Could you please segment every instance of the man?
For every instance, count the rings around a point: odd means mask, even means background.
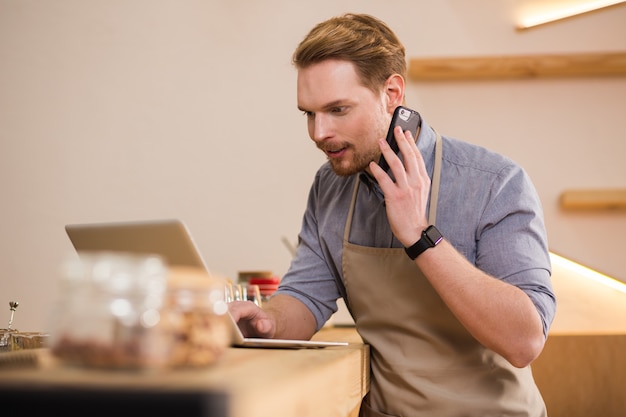
[[[529,364],[541,353],[555,310],[555,301],[550,282],[550,264],[540,202],[526,173],[511,160],[473,145],[439,135],[423,120],[416,139],[398,127],[394,133],[401,152],[397,156],[384,140],[394,109],[404,102],[406,65],[404,47],[386,24],[370,16],[349,14],[320,23],[302,41],[292,57],[298,72],[297,89],[298,108],[306,115],[309,136],[329,158],[316,175],[305,212],[296,255],[275,296],[260,309],[250,303],[234,303],[230,310],[244,332],[255,336],[309,339],[336,310],[336,299],[344,297],[363,340],[371,346],[371,389],[361,408],[361,416],[489,416],[493,415],[544,416],[546,409],[532,377]],[[391,167],[390,175],[377,165],[381,152]]]

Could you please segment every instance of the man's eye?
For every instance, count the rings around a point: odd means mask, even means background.
[[[346,107],[342,107],[344,106],[340,107],[335,107],[331,109],[331,112],[334,113],[344,113],[346,111]]]
[[[307,111],[303,111],[303,115],[307,117],[308,118],[312,117],[314,114],[313,112]]]

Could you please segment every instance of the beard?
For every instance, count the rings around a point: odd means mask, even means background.
[[[372,161],[378,162],[381,152],[378,143],[378,139],[386,135],[391,117],[386,111],[386,107],[382,104],[376,106],[371,115],[366,118],[361,118],[361,124],[356,128],[353,127],[346,136],[353,140],[345,140],[341,142],[328,142],[324,141],[316,144],[318,148],[326,153],[343,149],[347,150],[347,154],[339,158],[328,157],[331,166],[336,175],[346,177],[354,175],[367,169]]]
[[[346,145],[347,148],[353,151],[353,155],[351,159],[346,158],[336,159],[328,158],[331,165],[331,167],[337,176],[347,177],[363,171],[369,167],[370,162],[377,161],[380,156],[380,150],[377,148],[364,150],[360,152],[355,149],[352,145]]]

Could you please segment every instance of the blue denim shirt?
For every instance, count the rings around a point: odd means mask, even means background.
[[[556,303],[550,280],[551,267],[541,204],[530,178],[521,167],[509,159],[481,147],[443,136],[443,156],[436,225],[446,239],[475,266],[490,275],[520,288],[531,298],[543,321],[544,334],[546,334],[555,314]],[[300,233],[296,255],[277,292],[293,296],[305,304],[316,317],[318,330],[337,309],[336,300],[345,294],[342,276],[342,239],[355,181],[362,181],[368,186],[360,186],[349,239],[353,243],[364,246],[390,248],[403,246],[392,234],[387,218],[383,194],[378,185],[363,173],[347,177],[336,176],[327,162],[318,171],[310,191]],[[426,122],[422,122],[417,144],[432,180],[436,135]]]

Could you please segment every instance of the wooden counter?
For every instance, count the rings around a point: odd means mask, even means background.
[[[47,415],[82,416],[86,415],[129,416],[147,415],[232,417],[357,416],[361,400],[369,388],[369,349],[351,332],[339,332],[326,328],[316,338],[326,340],[339,340],[352,342],[346,347],[334,347],[319,349],[264,349],[230,348],[216,365],[204,369],[148,372],[100,371],[62,367],[51,360],[46,350],[40,350],[42,366],[36,369],[0,369],[0,405],[3,415]]]
[[[40,369],[0,370],[0,405],[3,415],[55,415],[54,410],[62,411],[64,416],[138,416],[142,415],[258,417],[357,416],[361,400],[369,388],[369,351],[353,328],[325,327],[315,338],[321,340],[337,340],[350,342],[349,346],[310,350],[274,350],[230,348],[216,366],[207,369],[148,373],[89,371],[57,367],[53,364]],[[623,417],[626,409],[626,397],[622,394],[626,383],[626,294],[604,286],[572,273],[555,264],[553,272],[553,283],[558,302],[557,312],[545,349],[532,366],[536,381],[544,398],[550,417]]]

